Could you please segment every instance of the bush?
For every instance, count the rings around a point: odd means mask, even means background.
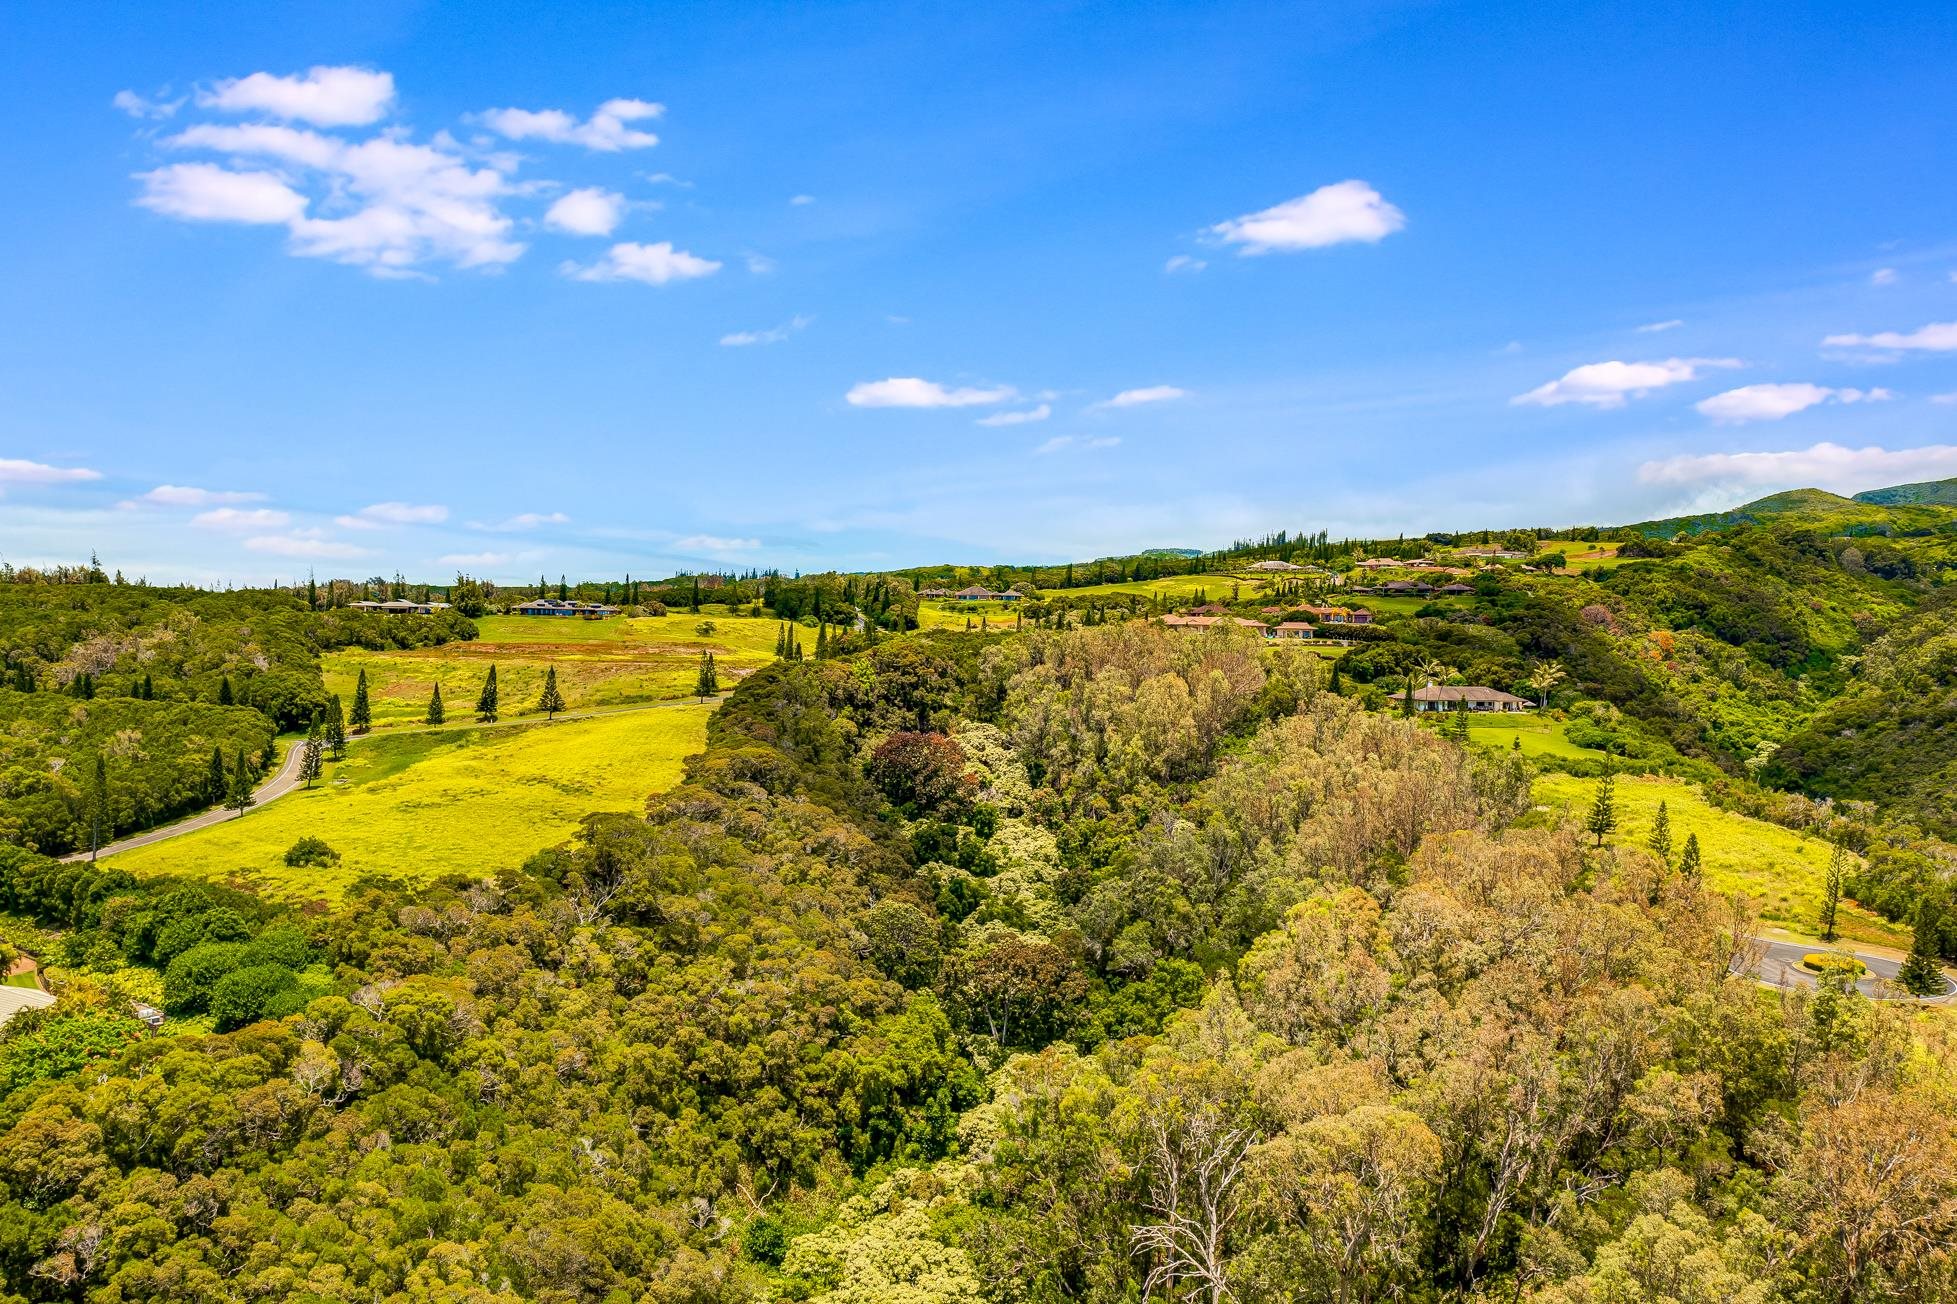
[[[1866,973],[1866,967],[1854,957],[1842,954],[1821,952],[1804,954],[1801,960],[1802,967],[1817,974],[1842,973],[1853,979],[1858,979]]]
[[[341,858],[339,854],[320,838],[308,835],[298,840],[284,855],[284,863],[291,867],[328,867],[338,864]]]
[[[261,964],[233,970],[217,982],[209,997],[209,1009],[220,1031],[230,1030],[257,1021],[266,1015],[275,998],[297,985],[292,970],[273,964]]]
[[[244,944],[228,942],[206,942],[193,947],[174,958],[166,968],[163,980],[164,1007],[172,1013],[196,1013],[206,1009],[214,990],[222,979],[246,961],[248,949]]]

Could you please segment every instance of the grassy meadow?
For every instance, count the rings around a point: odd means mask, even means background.
[[[676,612],[666,616],[592,621],[567,618],[490,616],[478,619],[479,639],[429,648],[375,652],[356,648],[330,653],[322,659],[326,688],[350,704],[358,673],[365,668],[376,728],[421,724],[433,686],[439,682],[449,720],[468,720],[491,664],[497,667],[501,715],[505,718],[533,714],[548,666],[556,666],[561,693],[571,711],[683,698],[694,688],[701,652],[713,653],[724,689],[740,675],[772,661],[778,624],[771,619],[725,614],[716,606],[697,616]],[[701,622],[712,622],[712,634],[698,633]],[[803,644],[812,650],[813,632],[806,633]]]
[[[1740,891],[1757,901],[1763,921],[1809,937],[1818,932],[1825,871],[1831,854],[1830,844],[1775,825],[1713,807],[1700,796],[1696,786],[1675,779],[1619,775],[1614,792],[1619,826],[1611,842],[1645,846],[1661,799],[1667,804],[1675,858],[1688,834],[1698,834],[1706,885],[1720,892]],[[1546,773],[1535,782],[1535,801],[1555,815],[1580,823],[1589,814],[1598,781]],[[1909,930],[1845,900],[1838,914],[1838,932],[1844,941],[1908,947]]]
[[[112,863],[139,876],[165,874],[230,882],[285,901],[338,900],[353,881],[373,872],[411,880],[509,867],[570,835],[581,817],[596,810],[638,811],[648,795],[678,782],[684,758],[702,749],[712,704],[684,704],[627,711],[582,720],[383,735],[357,741],[315,788],[292,793],[238,819],[117,855]],[[337,866],[291,869],[283,863],[284,851],[306,835],[322,837],[342,858]]]
[[[1564,723],[1538,714],[1479,714],[1468,715],[1471,741],[1503,749],[1513,749],[1516,740],[1520,739],[1520,750],[1525,757],[1553,756],[1568,759],[1609,760],[1609,753],[1568,742]]]

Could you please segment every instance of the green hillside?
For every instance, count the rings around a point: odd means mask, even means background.
[[[1926,533],[1957,526],[1957,479],[1872,490],[1848,497],[1813,488],[1790,490],[1770,495],[1725,511],[1645,521],[1613,529],[1612,533],[1638,534],[1650,538],[1667,539],[1765,522],[1794,523],[1835,533],[1864,534]]]
[[[1854,495],[1855,501],[1880,505],[1932,504],[1957,506],[1957,477],[1942,480],[1914,483],[1867,491]]]

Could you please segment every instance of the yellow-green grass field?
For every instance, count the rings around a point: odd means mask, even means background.
[[[698,616],[677,612],[664,616],[600,621],[547,617],[491,616],[478,619],[479,639],[422,649],[381,651],[346,649],[323,657],[325,687],[350,705],[358,673],[366,669],[375,728],[422,724],[432,688],[439,681],[449,720],[469,720],[490,665],[497,667],[500,714],[505,718],[534,714],[548,666],[555,666],[568,711],[683,698],[695,687],[701,652],[713,653],[722,687],[772,660],[779,625],[771,619],[720,614],[716,607]],[[804,631],[804,648],[813,652],[813,632]],[[702,621],[715,626],[711,635],[697,632]]]
[[[1609,760],[1609,754],[1600,750],[1579,746],[1567,740],[1565,723],[1537,714],[1469,713],[1470,741],[1502,749],[1512,749],[1519,738],[1521,754],[1528,757],[1552,756],[1570,759]]]
[[[969,618],[976,632],[982,616],[990,632],[1014,629],[1018,614],[1017,604],[991,602],[921,601],[918,610],[918,624],[921,629],[946,628],[963,631]],[[804,638],[805,653],[812,653],[814,632],[806,630]]]
[[[1540,543],[1540,550],[1546,552],[1561,552],[1564,556],[1564,569],[1577,572],[1615,564],[1617,551],[1622,545],[1622,541],[1581,542],[1565,540],[1547,540]]]
[[[1619,826],[1610,841],[1627,845],[1646,846],[1659,802],[1667,803],[1675,860],[1688,834],[1698,834],[1706,885],[1717,892],[1741,891],[1756,901],[1764,921],[1808,937],[1817,934],[1831,844],[1779,826],[1720,809],[1704,801],[1696,786],[1672,778],[1618,776],[1614,792]],[[1535,802],[1580,824],[1590,811],[1598,781],[1548,773],[1536,779]],[[1841,903],[1837,930],[1844,941],[1908,947],[1910,932],[1851,902]]]
[[[370,873],[425,880],[456,872],[484,873],[519,864],[537,851],[565,840],[583,816],[594,811],[638,811],[648,795],[678,783],[684,758],[702,749],[712,704],[681,704],[629,710],[581,720],[476,728],[463,727],[358,739],[316,788],[295,792],[209,828],[118,854],[112,863],[139,876],[167,874],[233,883],[282,900],[336,902],[356,879]],[[287,868],[282,856],[301,836],[322,837],[343,859],[329,868]]]

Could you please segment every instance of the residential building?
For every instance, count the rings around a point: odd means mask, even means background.
[[[50,993],[34,988],[0,985],[0,1025],[3,1025],[16,1015],[26,1010],[47,1008],[55,1003],[56,998]]]
[[[977,585],[972,585],[957,591],[949,596],[961,602],[974,602],[991,601],[1012,602],[1021,600],[1024,595],[1012,590],[993,591]]]
[[[1297,621],[1285,621],[1274,626],[1274,636],[1279,639],[1292,639],[1313,638],[1316,633],[1315,627],[1307,622]]]
[[[364,600],[348,603],[348,609],[389,614],[430,614],[436,611],[450,609],[451,604],[444,602],[416,602],[404,599],[392,599],[385,601]]]
[[[1296,609],[1302,610],[1313,616],[1321,623],[1346,624],[1371,624],[1373,614],[1365,608],[1349,608],[1345,606],[1328,606],[1306,605]]]
[[[1249,564],[1245,569],[1256,572],[1301,572],[1306,568],[1287,561],[1276,559],[1266,559]]]
[[[1515,713],[1528,710],[1532,703],[1515,695],[1483,686],[1436,686],[1430,681],[1426,687],[1414,690],[1411,696],[1415,712],[1441,712],[1454,711]]]
[[[602,619],[619,614],[619,608],[602,604],[552,598],[542,598],[513,607],[515,614],[526,616],[575,617],[587,619]]]
[[[1177,615],[1160,616],[1160,622],[1168,628],[1206,630],[1222,626],[1234,626],[1253,629],[1269,636],[1270,627],[1260,622],[1238,617]]]

